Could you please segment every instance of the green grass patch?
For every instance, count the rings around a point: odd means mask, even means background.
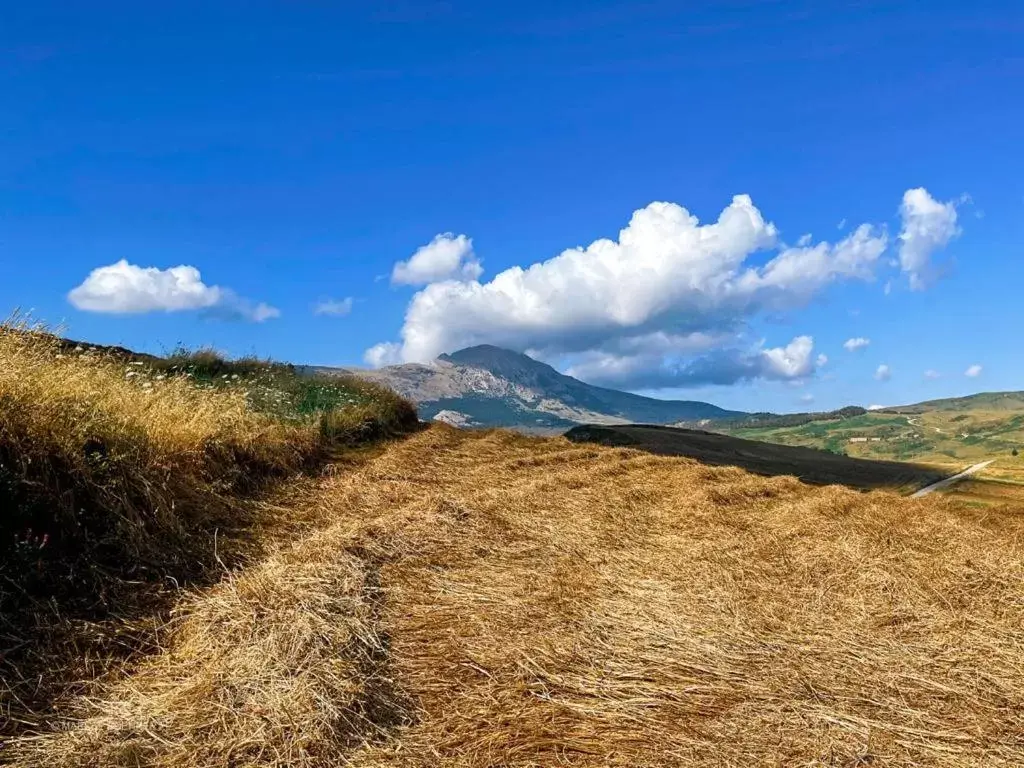
[[[322,416],[337,411],[352,411],[352,417],[365,419],[374,413],[382,422],[381,432],[387,432],[394,426],[407,423],[410,417],[408,403],[384,388],[350,376],[301,375],[293,365],[251,357],[229,359],[210,349],[190,350],[179,348],[166,357],[150,363],[146,367],[152,376],[186,376],[197,388],[232,389],[242,391],[251,409],[289,423],[320,423]],[[344,421],[342,417],[334,416],[333,421]]]

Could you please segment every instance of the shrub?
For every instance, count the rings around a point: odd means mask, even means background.
[[[325,410],[319,416],[319,427],[321,439],[325,444],[333,446],[344,446],[393,436],[411,431],[418,425],[418,417],[414,406],[408,401],[389,390],[378,385],[349,378],[345,383],[360,395],[360,401],[350,407]]]

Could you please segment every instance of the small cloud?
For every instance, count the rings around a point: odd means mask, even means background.
[[[981,375],[983,369],[981,365],[977,364],[973,364],[965,370],[964,375],[971,378],[975,378]]]
[[[353,306],[353,297],[347,297],[340,300],[327,299],[319,302],[314,306],[313,311],[315,315],[345,316],[351,313]]]
[[[484,272],[473,250],[472,240],[464,234],[456,235],[450,232],[436,235],[430,243],[421,247],[406,261],[397,262],[394,266],[391,277],[392,285],[423,285],[448,280],[474,281]]]
[[[401,345],[396,343],[388,342],[383,342],[375,345],[367,350],[364,354],[364,361],[372,367],[377,368],[402,362],[400,353],[401,351]]]
[[[829,359],[827,355],[821,352],[816,359],[816,367],[820,368],[826,366]]]
[[[812,239],[812,235],[810,233],[806,233],[798,239],[797,244],[800,247],[805,247],[811,244]]]
[[[842,230],[846,227],[847,223],[847,219],[846,218],[842,218],[838,223],[837,225],[837,229]]]
[[[863,337],[853,337],[844,342],[843,347],[848,351],[852,352],[868,347],[871,340]]]
[[[810,393],[805,393],[799,397],[799,402],[803,404],[808,404],[814,402],[814,395]]]
[[[899,262],[901,270],[907,275],[912,290],[923,290],[939,276],[931,260],[932,254],[942,249],[962,231],[957,222],[957,206],[970,201],[969,195],[943,203],[933,198],[924,187],[906,190],[900,209],[902,227],[899,236]]]
[[[886,364],[880,364],[875,372],[874,377],[877,381],[888,381],[891,377],[891,368]]]
[[[204,284],[198,268],[182,265],[164,269],[136,266],[123,259],[115,263],[94,269],[81,284],[70,291],[67,297],[70,303],[79,310],[107,314],[141,314],[155,312],[202,311],[209,316],[260,322],[281,316],[279,310],[265,303],[251,301],[238,295],[229,289]]]
[[[261,302],[254,305],[247,311],[242,311],[240,315],[242,319],[248,319],[254,322],[263,322],[266,320],[279,318],[281,314],[280,310],[265,303]]]
[[[924,378],[931,380],[937,379],[941,377],[941,373],[933,369],[929,369],[924,372]]]
[[[876,404],[872,404],[867,406],[866,410],[871,411],[883,410],[889,406]]]
[[[223,300],[216,304],[201,310],[202,316],[228,321],[237,321],[261,323],[270,319],[275,319],[281,316],[280,310],[263,302],[255,303],[226,291]]]
[[[887,280],[883,288],[883,293],[887,296],[891,294],[892,288],[892,282]]]

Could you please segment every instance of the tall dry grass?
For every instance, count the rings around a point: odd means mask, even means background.
[[[211,589],[194,593],[164,630],[162,651],[55,710],[42,733],[12,745],[6,757],[19,766],[363,766],[869,766],[1014,766],[1024,764],[1024,601],[1024,519],[1020,511],[980,512],[947,501],[804,486],[790,477],[769,478],[626,450],[435,427],[391,448],[357,472],[331,475],[295,503],[317,509],[322,528]]]
[[[7,714],[0,735],[18,727],[10,724],[15,711],[25,715],[50,694],[40,676],[60,687],[63,678],[84,674],[82,664],[95,669],[100,646],[137,644],[137,633],[128,626],[182,585],[207,578],[265,543],[253,541],[265,506],[253,503],[254,495],[304,470],[314,468],[340,447],[408,430],[416,423],[415,409],[392,393],[375,388],[348,414],[330,412],[287,420],[253,410],[244,382],[232,387],[199,386],[190,376],[170,373],[150,359],[132,359],[130,353],[70,344],[40,328],[15,321],[0,325],[0,684],[0,715]],[[320,427],[321,419],[339,423],[330,433]]]
[[[319,439],[314,431],[281,424],[248,409],[243,392],[199,390],[183,377],[142,377],[143,366],[94,351],[67,349],[56,337],[23,328],[0,328],[0,461],[7,512],[0,523],[0,542],[19,542],[4,560],[18,568],[43,562],[52,551],[68,562],[70,556],[83,554],[135,563],[168,560],[190,549],[196,531],[228,523],[233,509],[231,493],[257,484],[264,478],[296,470],[315,450]]]

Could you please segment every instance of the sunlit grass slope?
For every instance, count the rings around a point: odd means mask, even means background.
[[[340,447],[411,429],[417,423],[414,408],[388,391],[356,381],[299,379],[285,366],[249,361],[229,362],[209,353],[158,360],[69,343],[38,328],[11,322],[0,326],[0,670],[3,674],[0,705],[19,698],[37,670],[56,676],[60,664],[35,652],[53,652],[55,642],[67,658],[89,656],[77,640],[99,634],[98,621],[131,615],[143,596],[196,579],[221,566],[257,521],[251,499],[281,481],[319,466]]]

